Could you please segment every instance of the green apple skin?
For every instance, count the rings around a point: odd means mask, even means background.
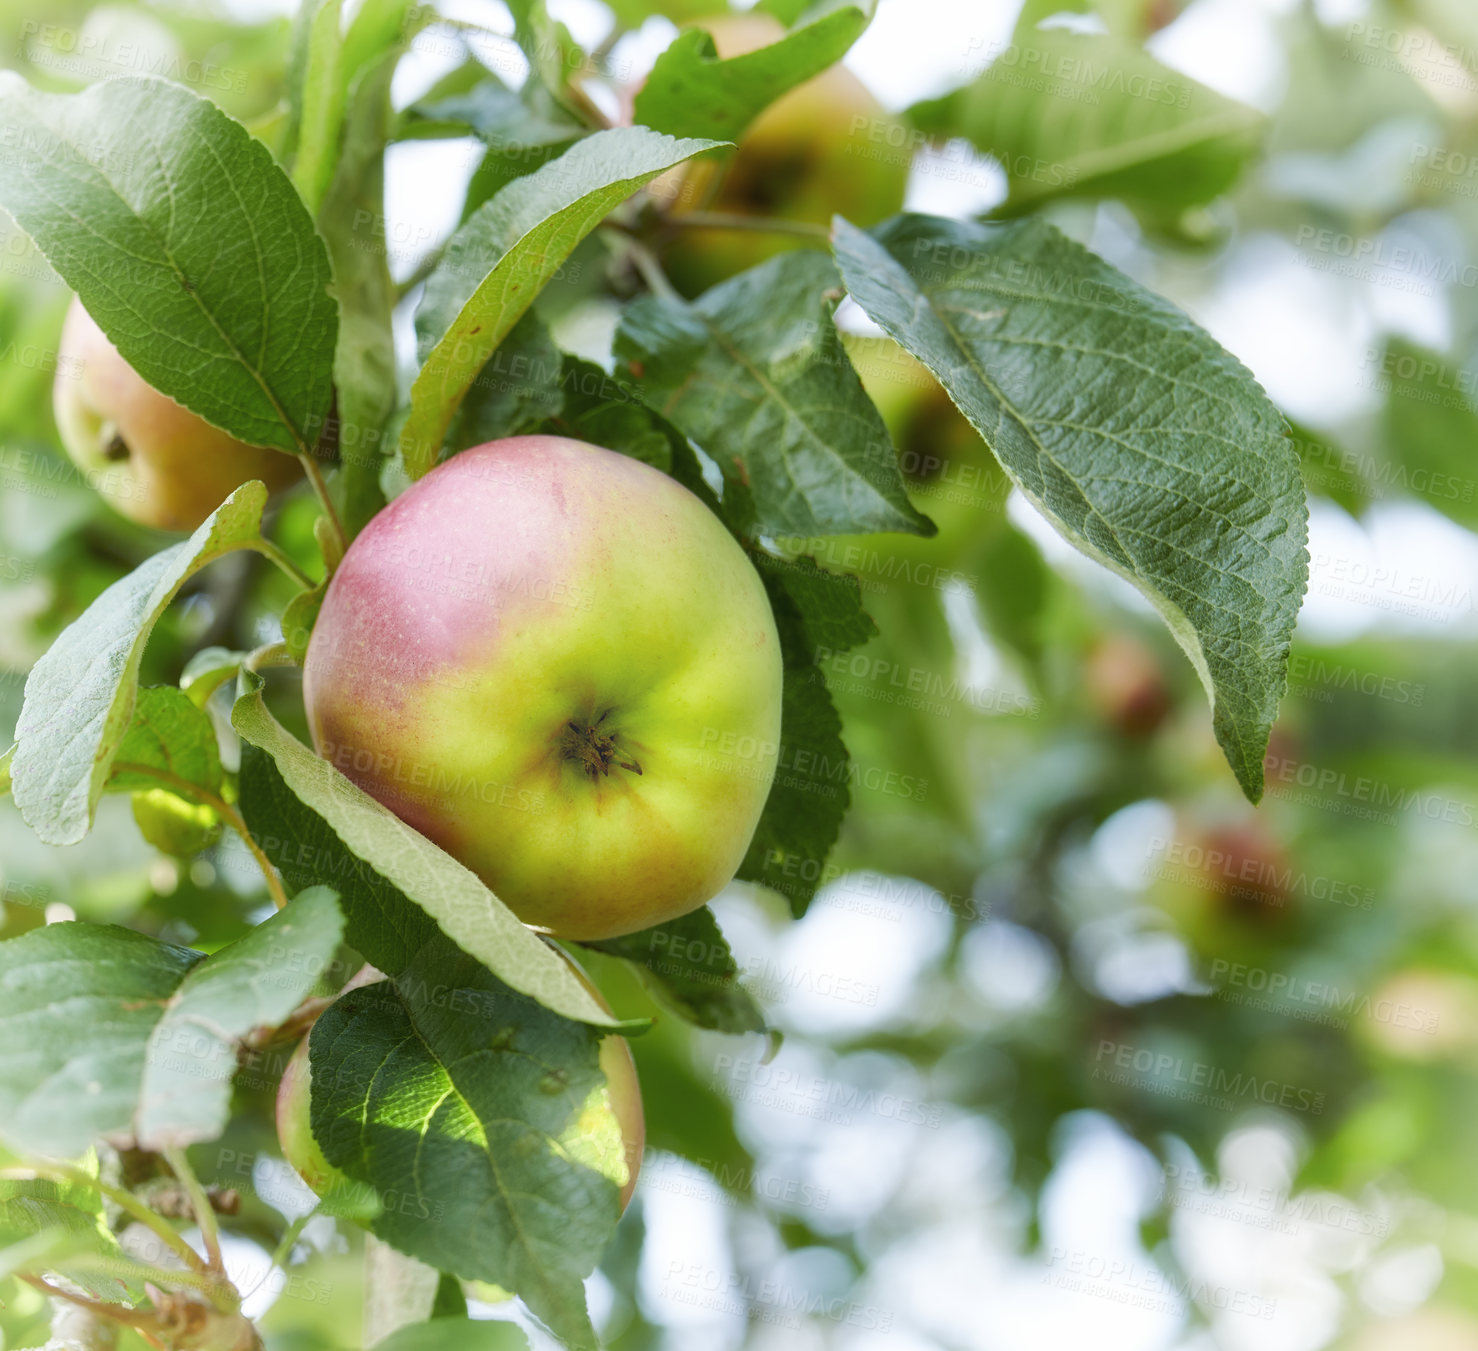
[[[837,64],[793,89],[767,107],[743,133],[726,171],[722,160],[706,158],[653,184],[653,196],[669,198],[674,219],[689,209],[777,217],[828,227],[837,213],[859,226],[870,226],[903,209],[912,146],[896,121],[852,72]],[[706,228],[679,229],[662,257],[669,276],[683,293],[693,295],[786,249],[805,246],[806,240],[780,233]],[[769,15],[735,14],[697,21],[712,34],[719,57],[730,60],[783,38],[785,29]]]
[[[311,1130],[310,1115],[311,1073],[309,1063],[309,1041],[305,1036],[285,1068],[279,1087],[276,1105],[276,1122],[279,1142],[284,1157],[313,1192],[320,1196],[337,1187],[349,1183],[346,1175],[329,1163]]]
[[[344,1173],[329,1163],[313,1134],[310,1125],[311,1081],[308,1037],[304,1038],[290,1059],[281,1079],[276,1104],[276,1123],[282,1155],[314,1193],[320,1196],[350,1181]],[[644,1108],[634,1060],[626,1039],[613,1034],[601,1038],[598,1065],[606,1080],[611,1109],[619,1126],[626,1159],[627,1179],[621,1189],[620,1202],[623,1212],[634,1192],[645,1148]],[[610,1006],[579,966],[570,960],[573,971],[608,1014]]]
[[[170,531],[192,531],[242,483],[259,478],[272,492],[296,482],[303,471],[294,457],[273,449],[248,446],[215,427],[152,387],[127,363],[75,296],[64,322],[58,350],[58,371],[53,388],[53,407],[60,438],[70,458],[117,512],[141,524]]]
[[[691,912],[728,884],[743,859],[768,795],[778,758],[782,672],[778,638],[763,583],[744,552],[700,500],[668,476],[634,459],[580,441],[525,435],[470,448],[435,469],[380,512],[351,545],[325,596],[305,660],[303,698],[317,751],[376,799],[473,871],[526,923],[567,939],[597,939],[630,933]]]

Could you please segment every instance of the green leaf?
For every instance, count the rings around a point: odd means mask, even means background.
[[[328,244],[340,309],[340,325],[334,361],[341,515],[351,538],[385,504],[379,481],[386,454],[385,429],[396,402],[397,374],[392,328],[396,296],[382,220],[384,209],[384,154],[392,123],[390,88],[400,56],[420,25],[408,17],[409,0],[373,0],[358,11],[345,38],[345,84],[342,95],[347,105],[337,171],[324,197],[318,220]],[[373,234],[367,237],[365,222],[373,222]]]
[[[436,18],[432,7],[419,4],[417,0],[364,0],[358,6],[345,34],[343,59],[344,87],[347,91],[373,67],[378,67],[385,58],[403,51],[421,30]]]
[[[0,1088],[8,1107],[0,1132],[21,1150],[57,1157],[80,1156],[98,1137],[128,1138],[148,1149],[213,1139],[225,1125],[240,1039],[254,1028],[279,1024],[311,989],[337,946],[341,926],[332,892],[319,888],[210,958],[122,928],[71,922],[47,925],[0,944]]]
[[[239,778],[240,810],[253,837],[279,872],[289,892],[327,880],[337,889],[346,923],[346,941],[378,970],[394,973],[405,968],[420,949],[438,932],[435,922],[391,882],[347,848],[329,823],[294,794],[268,753],[247,741],[242,744]]]
[[[75,95],[36,93],[14,74],[0,72],[0,120],[28,147],[27,170],[0,178],[0,202],[29,233],[129,363],[153,386],[248,444],[307,453],[329,409],[336,319],[327,254],[294,187],[263,145],[208,100],[163,80],[129,77],[107,80]]]
[[[215,691],[228,681],[235,678],[248,653],[217,646],[213,646],[199,650],[187,661],[180,679],[180,687],[198,707],[203,708]]]
[[[462,212],[463,222],[513,180],[533,172],[590,132],[588,128],[571,119],[543,87],[530,80],[517,93],[486,73],[484,80],[471,90],[412,107],[407,114],[434,120],[428,123],[409,122],[408,129],[413,134],[419,126],[442,126],[473,134],[485,143],[487,150],[469,182]]]
[[[787,252],[715,287],[691,304],[676,298],[645,297],[628,308],[616,336],[616,352],[650,403],[716,460],[727,479],[743,483],[754,498],[756,532],[807,536],[885,531],[931,534],[933,525],[911,506],[885,425],[851,365],[831,317],[840,296],[840,280],[830,259],[814,251]]]
[[[555,111],[545,112],[529,103],[522,92],[513,90],[485,71],[482,80],[471,91],[420,102],[407,110],[408,128],[413,131],[418,123],[447,123],[472,133],[492,150],[515,156],[530,155],[572,142],[587,133],[584,127]]]
[[[108,1227],[98,1189],[77,1182],[18,1178],[0,1180],[0,1242],[10,1255],[20,1243],[50,1235],[34,1264],[21,1262],[20,1269],[35,1271],[43,1269],[61,1274],[95,1299],[118,1303],[134,1301],[143,1297],[143,1287],[114,1275],[87,1269],[86,1264],[69,1265],[68,1256],[102,1257],[118,1263],[120,1270],[127,1264],[121,1249]]]
[[[218,744],[211,720],[182,690],[169,686],[140,688],[132,721],[118,749],[106,787],[110,790],[127,791],[158,788],[162,781],[182,792],[185,785],[195,785],[218,794],[223,776]]]
[[[796,23],[808,7],[811,0],[760,0],[754,7],[754,12],[767,13],[788,27]]]
[[[752,120],[778,97],[841,60],[867,26],[870,15],[851,5],[837,9],[765,47],[727,60],[718,60],[712,37],[700,27],[680,33],[656,61],[635,100],[634,121],[664,133],[736,141]]]
[[[855,577],[827,572],[807,557],[788,563],[760,553],[754,557],[771,600],[784,661],[781,744],[775,782],[737,877],[767,886],[785,896],[797,918],[805,912],[819,885],[824,863],[837,839],[850,802],[850,755],[841,736],[842,725],[818,663],[825,654],[844,652],[865,642],[876,633],[876,626],[861,608],[860,587]]]
[[[624,27],[639,28],[646,19],[654,15],[659,15],[679,24],[698,18],[729,12],[728,0],[611,0],[609,7]]]
[[[716,145],[706,141],[678,141],[638,126],[602,131],[576,143],[559,158],[508,185],[468,220],[449,242],[444,258],[430,278],[416,318],[422,367],[411,389],[410,413],[400,436],[409,477],[417,479],[435,465],[449,423],[478,372],[580,241],[631,193],[663,172]]]
[[[517,989],[567,1017],[602,1026],[618,1026],[574,976],[565,962],[501,903],[475,875],[364,792],[282,728],[265,707],[260,677],[251,675],[233,709],[232,723],[243,738],[269,755],[283,788],[326,827],[351,857],[368,865],[374,876],[389,882],[396,893],[416,903],[409,922],[417,925],[407,941],[394,941],[406,920],[389,897],[381,916],[391,933],[363,940],[351,916],[356,897],[346,892],[338,870],[346,868],[341,851],[318,853],[311,837],[294,839],[302,823],[293,821],[285,804],[251,800],[244,770],[241,803],[260,845],[290,881],[303,874],[316,881],[319,869],[334,867],[333,885],[344,894],[351,917],[350,941],[383,971],[388,969],[364,942],[387,949],[394,964],[410,960],[427,939],[428,927],[417,922],[423,910],[446,935]],[[270,813],[288,829],[275,839],[255,825]],[[271,781],[257,780],[257,789],[273,792]]]
[[[217,842],[222,831],[222,822],[216,808],[189,799],[166,789],[157,788],[133,792],[131,802],[134,818],[144,839],[161,852],[177,858],[190,858]]]
[[[291,177],[310,213],[316,215],[333,176],[345,110],[341,74],[343,40],[341,28],[342,0],[319,0],[309,23],[302,81],[292,91],[300,106],[297,122],[300,133]]]
[[[837,654],[862,645],[878,634],[877,626],[862,607],[860,582],[854,575],[828,571],[807,555],[784,561],[767,554],[753,557],[769,592],[784,648],[790,652],[797,666],[816,660],[818,653]]]
[[[292,598],[284,609],[281,620],[284,642],[293,661],[301,666],[305,659],[308,646],[329,583],[326,579],[318,585],[300,592]]]
[[[438,1317],[425,1322],[402,1327],[388,1337],[376,1343],[376,1351],[526,1351],[528,1344],[526,1334],[515,1324],[507,1321],[461,1317]]]
[[[515,21],[515,39],[527,57],[538,85],[573,114],[576,108],[568,87],[570,77],[587,64],[585,55],[564,24],[550,17],[545,0],[506,0]]]
[[[867,235],[839,219],[833,224],[838,258],[851,295],[869,316],[932,371],[1029,499],[1073,546],[1127,578],[1154,604],[1192,661],[1212,703],[1215,734],[1244,792],[1254,803],[1262,796],[1264,751],[1285,683],[1291,633],[1307,581],[1307,512],[1299,469],[1282,419],[1246,369],[1182,313],[1042,222],[982,225],[903,215]]]
[[[645,982],[685,1018],[700,1027],[727,1033],[762,1032],[768,1029],[762,1009],[738,980],[738,967],[710,909],[705,906],[676,920],[622,937],[582,945],[627,960],[639,969]]]
[[[159,552],[103,592],[56,640],[30,673],[16,734],[18,745],[12,769],[14,797],[24,819],[46,844],[73,844],[87,834],[93,811],[134,713],[140,660],[151,630],[187,579],[217,558],[260,541],[260,521],[267,494],[261,482],[251,481],[240,488],[185,541]]]
[[[1389,340],[1381,360],[1381,374],[1386,386],[1386,400],[1380,422],[1384,454],[1381,463],[1364,465],[1370,498],[1410,496],[1422,500],[1469,530],[1478,527],[1478,495],[1473,447],[1478,443],[1478,414],[1469,396],[1470,378],[1437,353],[1395,336]]]
[[[599,1036],[591,1027],[558,1016],[510,988],[444,938],[437,939],[398,978],[346,993],[319,1018],[310,1037],[311,1127],[329,1163],[394,1200],[370,1226],[377,1236],[411,1256],[464,1279],[489,1281],[517,1294],[568,1346],[595,1347],[580,1281],[592,1270],[619,1216],[618,1183],[625,1175],[624,1147],[598,1062]]]
[[[519,433],[560,412],[565,402],[563,390],[563,358],[542,321],[530,310],[517,323],[474,380],[448,433],[448,446],[453,452]]]
[[[334,891],[320,886],[299,893],[284,909],[188,971],[168,1002],[149,1039],[134,1129],[143,1148],[181,1147],[218,1137],[230,1116],[230,1084],[235,1072],[240,1039],[257,1027],[278,1027],[314,989],[323,971],[329,967],[343,935],[343,921]]]
[[[1305,487],[1309,492],[1329,498],[1352,515],[1361,516],[1380,491],[1368,478],[1373,468],[1367,456],[1354,453],[1304,425],[1294,422],[1291,426],[1292,441],[1300,462]]]
[[[598,365],[565,355],[560,380],[563,407],[539,429],[548,434],[575,438],[612,449],[669,473],[674,472],[674,448],[686,448],[686,442],[672,426],[644,404],[626,383],[608,374]],[[692,482],[678,474],[678,478],[693,489]]]
[[[0,1084],[7,1106],[0,1133],[20,1149],[60,1157],[78,1157],[102,1134],[131,1134],[145,1071],[150,1038],[172,996],[201,955],[118,927],[69,922],[47,925],[0,944]]]
[[[1259,149],[1265,118],[1256,110],[1228,98],[1167,67],[1133,44],[1108,35],[1051,28],[1022,33],[971,85],[910,108],[907,115],[920,130],[938,136],[961,136],[1002,164],[1010,184],[1006,209],[1015,214],[1057,197],[1114,197],[1157,210],[1176,210],[1209,201],[1230,187]]]

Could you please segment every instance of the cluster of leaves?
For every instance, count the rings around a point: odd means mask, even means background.
[[[779,889],[802,914],[815,888],[791,883],[793,861],[825,860],[847,811],[848,753],[817,654],[846,652],[874,635],[856,583],[777,541],[933,529],[911,502],[895,448],[833,321],[844,294],[935,377],[1023,493],[1070,543],[1133,582],[1161,613],[1205,685],[1219,742],[1244,793],[1255,801],[1306,570],[1303,487],[1283,422],[1245,370],[1179,311],[1046,225],[901,216],[868,231],[837,218],[830,247],[786,252],[687,301],[651,266],[641,188],[698,158],[720,156],[771,101],[837,60],[867,24],[860,8],[766,4],[793,29],[769,48],[722,62],[701,32],[678,36],[635,99],[636,125],[608,127],[575,78],[584,57],[537,0],[512,6],[533,76],[516,92],[471,60],[402,119],[390,111],[389,77],[430,14],[402,0],[366,0],[346,25],[339,0],[315,0],[295,30],[287,116],[268,141],[180,84],[130,76],[60,95],[0,75],[0,116],[28,145],[27,172],[0,177],[0,201],[147,381],[233,436],[334,470],[318,535],[325,575],[387,494],[470,444],[536,427],[586,438],[654,463],[702,496],[761,567],[782,635],[786,673],[781,773],[739,877]],[[291,1036],[361,962],[387,978],[326,1003],[311,1038],[314,1131],[330,1161],[373,1199],[337,1202],[393,1247],[439,1271],[513,1292],[569,1346],[595,1345],[582,1289],[618,1218],[619,1159],[571,1154],[560,1139],[576,1116],[602,1110],[597,1045],[621,1024],[478,879],[319,759],[272,713],[263,671],[303,653],[325,582],[304,589],[283,612],[284,648],[199,654],[179,688],[139,684],[145,644],[183,585],[228,553],[282,554],[263,529],[264,488],[242,486],[187,540],[160,551],[98,597],[32,669],[7,774],[24,820],[48,844],[81,841],[105,792],[129,792],[150,842],[188,856],[228,825],[260,863],[279,913],[209,956],[120,928],[60,923],[0,945],[0,1020],[16,1027],[0,1063],[8,1143],[27,1154],[80,1156],[104,1140],[165,1154],[189,1181],[181,1151],[226,1129],[231,1079],[251,1039]],[[415,374],[398,398],[381,174],[388,141],[470,132],[487,143],[461,224],[422,279]],[[1062,189],[1136,197],[1147,183],[1177,182],[1183,207],[1215,196],[1247,156],[1256,119],[1197,87],[1179,110],[1131,102],[1108,147],[1069,127],[1082,159]],[[99,1169],[70,1167],[65,1175],[39,1167],[3,1214],[9,1269],[55,1271],[120,1308],[143,1304],[142,1281],[91,1274],[124,1270],[105,1225]],[[727,1033],[765,1030],[706,909],[670,926],[595,946],[632,964],[684,1018]],[[559,350],[536,304],[574,256],[598,242],[647,285],[621,312],[610,371]],[[990,71],[967,90],[914,112],[917,126],[1032,155],[1031,118]],[[212,696],[234,679],[239,766],[223,766]],[[687,945],[722,954],[700,972],[655,956]],[[1216,143],[1205,173],[1185,174],[1173,148]],[[514,1045],[556,1072],[552,1085],[512,1071]],[[1011,209],[1034,207],[1042,194],[1013,184]],[[79,1007],[96,1015],[88,1042],[74,1036]],[[1138,79],[1149,57],[1118,57]],[[1030,41],[1077,43],[1055,29]],[[156,1299],[148,1327],[169,1330]]]

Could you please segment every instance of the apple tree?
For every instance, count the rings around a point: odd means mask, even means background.
[[[116,71],[77,90],[0,73],[0,203],[76,297],[55,374],[56,432],[84,478],[118,510],[127,571],[89,588],[29,671],[2,782],[29,829],[47,846],[81,846],[119,796],[148,845],[196,880],[191,925],[52,916],[0,941],[0,1261],[87,1345],[261,1346],[228,1254],[233,1226],[266,1243],[291,1277],[309,1223],[364,1237],[369,1339],[394,1347],[478,1346],[465,1298],[514,1298],[564,1346],[599,1344],[584,1292],[637,1181],[643,1138],[675,1107],[664,1091],[638,1092],[630,1055],[674,1020],[759,1044],[768,1030],[764,1003],[747,992],[707,902],[735,878],[806,914],[842,829],[859,766],[828,681],[846,652],[941,641],[944,614],[866,592],[871,559],[922,568],[936,539],[973,561],[981,609],[1032,660],[1032,589],[992,584],[1036,549],[1006,517],[936,491],[941,472],[1018,493],[1073,547],[1138,588],[1185,654],[1230,779],[1256,803],[1307,572],[1305,498],[1288,426],[1246,369],[1186,315],[1046,220],[1046,207],[1071,198],[1117,195],[1167,225],[1229,187],[1257,146],[1256,122],[1188,80],[1184,103],[1124,96],[1122,118],[1083,120],[1064,168],[1061,128],[1033,120],[1022,86],[986,76],[897,119],[837,64],[870,23],[866,6],[766,0],[742,17],[713,4],[613,2],[606,51],[586,54],[540,0],[510,2],[521,79],[480,57],[476,29],[406,0],[309,0],[262,64],[282,98],[256,110],[202,79]],[[385,216],[385,159],[439,143],[477,146],[457,227],[410,270],[393,268],[398,222]],[[1014,146],[1006,204],[986,219],[902,211],[909,160],[948,137]],[[612,70],[610,51],[654,12],[685,22],[638,80]],[[278,1149],[313,1190],[294,1218],[238,1197],[225,1152],[303,1198]],[[405,55],[433,38],[461,53],[435,87],[404,105],[390,91]],[[578,963],[647,993],[618,1016]],[[1154,78],[1152,58],[1125,50],[1122,67]],[[1051,27],[1032,40],[1071,47],[1081,35]],[[279,1140],[260,1124],[275,1096]]]

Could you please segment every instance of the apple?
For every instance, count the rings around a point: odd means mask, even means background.
[[[526,923],[567,939],[596,939],[630,933],[691,912],[733,879],[768,796],[778,757],[782,669],[777,632],[762,581],[742,549],[698,498],[658,469],[603,448],[554,436],[520,436],[468,449],[433,470],[378,514],[352,544],[327,591],[305,658],[304,701],[315,748],[354,782],[477,874]]]
[[[349,1184],[346,1175],[329,1163],[311,1130],[310,1117],[311,1071],[309,1061],[309,1040],[305,1036],[287,1064],[280,1082],[276,1104],[276,1125],[283,1156],[314,1193],[321,1196],[339,1186]]]
[[[902,210],[913,146],[903,129],[853,73],[837,64],[779,97],[745,130],[728,161],[706,158],[655,182],[651,195],[669,198],[675,225],[686,211],[699,210],[781,218],[828,226],[836,213],[863,227]],[[706,228],[680,228],[664,254],[665,267],[678,288],[690,295],[806,241],[780,233]],[[697,21],[710,34],[721,59],[731,59],[774,43],[785,35],[785,28],[769,14],[729,14]]]
[[[1126,737],[1140,739],[1149,737],[1161,726],[1172,707],[1171,692],[1154,652],[1136,639],[1121,634],[1099,639],[1089,652],[1084,670],[1085,690],[1089,701],[1099,715]]]
[[[341,1185],[351,1185],[347,1176],[328,1161],[310,1127],[311,1079],[308,1037],[304,1038],[289,1060],[280,1082],[276,1105],[276,1125],[283,1156],[315,1194],[323,1195]],[[626,1039],[611,1033],[600,1040],[598,1066],[606,1080],[611,1109],[617,1120],[624,1148],[627,1175],[619,1196],[623,1212],[634,1191],[645,1147],[645,1121],[639,1082],[632,1054]],[[581,982],[608,1014],[611,1008],[583,970],[561,952]],[[578,1119],[571,1128],[580,1129]]]
[[[192,531],[242,483],[258,478],[273,492],[298,480],[302,469],[294,457],[273,449],[248,446],[205,421],[147,383],[122,357],[75,296],[62,326],[52,407],[65,451],[117,512],[141,524],[173,531]]]

